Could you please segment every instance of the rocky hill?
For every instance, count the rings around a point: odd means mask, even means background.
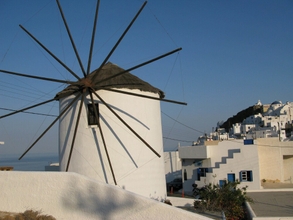
[[[239,112],[235,115],[234,116],[229,118],[219,127],[224,128],[225,128],[226,132],[228,132],[230,128],[231,128],[233,124],[238,123],[242,123],[244,119],[252,115],[253,115],[264,112],[263,111],[263,106],[261,105],[253,105],[255,106],[251,106]]]

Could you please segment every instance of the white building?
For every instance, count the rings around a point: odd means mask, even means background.
[[[267,111],[263,115],[262,120],[262,124],[261,122],[262,127],[268,127],[270,128],[277,133],[280,139],[281,140],[285,140],[291,137],[290,127],[292,128],[293,112],[293,108],[292,103],[288,102],[285,102],[287,103],[283,105],[281,101],[274,101],[270,106]]]
[[[224,129],[220,127],[223,123],[218,123],[216,131],[207,136],[199,137],[197,143],[191,146],[186,146],[178,148],[179,156],[182,162],[182,175],[184,192],[192,192],[192,184],[196,183],[200,187],[210,183],[215,184],[221,184],[227,180],[231,181],[240,180],[240,187],[245,186],[252,190],[262,188],[261,183],[264,180],[269,180],[287,183],[293,182],[293,159],[292,116],[293,110],[292,103],[287,102],[283,105],[281,101],[276,101],[269,105],[262,105],[260,101],[255,105],[262,106],[262,113],[257,113],[246,118],[240,123],[233,124],[228,134]]]
[[[218,123],[216,131],[210,134],[210,137],[214,140],[228,140],[228,136],[231,138],[242,138],[251,139],[273,137],[278,137],[282,141],[290,140],[292,138],[293,110],[293,103],[287,102],[283,105],[281,101],[275,101],[269,105],[262,105],[260,101],[254,106],[261,106],[262,112],[255,114],[243,119],[243,121],[231,125],[229,132],[222,128],[221,129],[221,124]]]
[[[260,138],[255,140],[241,140],[239,139],[219,141],[207,141],[202,145],[179,147],[179,156],[182,161],[182,166],[183,186],[184,192],[192,192],[192,184],[195,183],[200,187],[210,183],[215,184],[222,184],[222,181],[235,181],[236,179],[240,181],[240,187],[248,186],[248,189],[253,190],[262,189],[261,184],[262,180],[270,180],[287,183],[293,182],[293,141],[284,142],[280,142],[278,138]]]

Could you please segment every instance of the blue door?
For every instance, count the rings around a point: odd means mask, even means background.
[[[219,185],[221,188],[225,185],[226,181],[227,180],[219,180]]]
[[[231,173],[233,174],[227,174],[228,183],[229,182],[235,182],[235,174]]]

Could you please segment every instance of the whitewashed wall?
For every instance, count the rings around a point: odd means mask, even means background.
[[[280,142],[278,138],[268,138],[264,139],[258,139],[258,143],[259,159],[261,175],[259,178],[269,180],[275,180],[288,183],[288,181],[284,181],[289,179],[289,178],[293,179],[292,159],[293,157],[293,141],[284,142]]]
[[[210,183],[214,184],[218,184],[219,180],[223,180],[227,179],[227,173],[235,173],[235,179],[239,179],[239,171],[250,170],[253,172],[253,182],[242,182],[239,187],[243,187],[247,185],[249,189],[261,189],[260,180],[260,174],[258,160],[258,151],[257,145],[244,145],[242,140],[224,140],[226,141],[214,142],[206,142],[207,144],[212,143],[211,145],[203,146],[205,145],[195,146],[181,147],[179,150],[180,156],[182,160],[184,160],[182,167],[183,171],[185,168],[187,172],[187,181],[184,181],[184,191],[189,193],[192,189],[192,184],[195,182],[200,187]],[[216,163],[221,162],[223,158],[228,156],[234,157],[225,161],[227,163],[221,164],[219,168],[213,168],[213,173],[207,173],[205,177],[201,177],[200,181],[196,181],[197,179],[197,169],[201,167],[207,168],[216,166]],[[188,159],[184,159],[184,155],[188,155]],[[203,153],[203,149],[205,149],[206,153]],[[229,150],[232,150],[230,154],[229,154]],[[204,154],[207,157],[203,157]],[[232,152],[235,150],[234,154]]]
[[[259,164],[258,159],[259,155],[258,154],[258,149],[256,144],[252,145],[244,145],[242,140],[233,140],[220,142],[218,146],[212,146],[211,153],[211,163],[214,164],[217,162],[221,162],[221,157],[227,157],[229,150],[240,150],[239,154],[237,151],[232,154],[233,158],[226,160],[226,163],[220,165],[219,169],[214,168],[212,174],[208,174],[207,177],[211,183],[212,182],[219,183],[219,180],[223,180],[227,179],[227,174],[232,173],[230,174],[235,174],[235,179],[240,180],[240,171],[252,171],[253,177],[253,181],[245,181],[241,182],[239,187],[243,187],[248,186],[248,189],[251,190],[261,189],[260,172]]]
[[[235,174],[235,179],[240,180],[239,171],[252,171],[253,175],[253,181],[245,181],[241,182],[240,187],[248,186],[248,190],[257,190],[262,188],[261,183],[262,179],[280,181],[280,182],[289,183],[293,182],[293,172],[292,168],[293,162],[293,141],[284,142],[280,142],[278,138],[261,138],[254,140],[254,145],[244,145],[242,140],[234,140],[222,141],[215,145],[181,147],[179,150],[180,156],[183,161],[182,169],[187,171],[187,175],[188,181],[184,181],[184,191],[191,191],[191,185],[196,179],[196,169],[200,167],[215,167],[216,162],[221,162],[223,158],[228,156],[229,150],[239,150],[239,154],[238,152],[233,153],[233,158],[228,158],[224,164],[220,164],[220,168],[213,168],[213,173],[207,173],[206,177],[201,177],[201,181],[196,181],[199,187],[203,186],[210,183],[215,184],[219,183],[219,180],[227,179],[227,173]],[[205,159],[200,156],[204,155],[202,151],[205,147],[208,157]],[[188,159],[183,159],[186,154]],[[199,159],[202,164],[197,164]]]
[[[44,214],[51,215],[60,220],[75,220],[123,219],[194,219],[203,220],[208,218],[170,206],[160,202],[129,192],[118,187],[102,183],[75,173],[53,172],[25,172],[8,171],[4,172],[0,172],[0,203],[1,211],[16,212],[23,212],[28,209],[39,210]]]

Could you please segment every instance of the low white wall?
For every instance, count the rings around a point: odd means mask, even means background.
[[[52,215],[57,219],[123,219],[210,219],[199,215],[176,208],[172,206],[129,192],[118,187],[99,182],[75,173],[53,172],[26,172],[9,171],[0,173],[0,203],[1,211],[22,212],[28,209],[39,210],[44,214]]]

